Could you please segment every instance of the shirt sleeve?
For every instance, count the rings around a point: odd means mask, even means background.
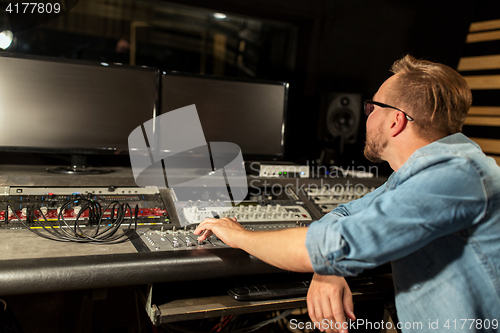
[[[316,273],[326,275],[355,276],[362,271],[405,256],[418,250],[437,238],[469,227],[479,222],[485,213],[487,205],[485,190],[480,176],[473,166],[462,159],[460,163],[454,162],[453,169],[444,165],[422,170],[405,181],[379,195],[367,196],[364,207],[347,204],[348,216],[327,215],[319,221],[311,224],[307,232],[306,245],[313,268]]]

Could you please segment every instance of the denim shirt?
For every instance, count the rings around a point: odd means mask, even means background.
[[[360,199],[340,206],[309,227],[306,239],[306,246],[315,272],[324,275],[354,276],[363,271],[391,261],[395,288],[398,316],[404,332],[500,332],[500,326],[493,330],[492,321],[500,322],[500,168],[493,159],[485,156],[479,146],[462,134],[458,133],[434,142],[415,151],[402,167],[390,177],[384,185]],[[423,323],[421,328],[404,329],[414,322]]]

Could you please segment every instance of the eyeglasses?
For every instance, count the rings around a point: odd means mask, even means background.
[[[368,116],[374,111],[374,106],[376,105],[382,108],[389,108],[397,110],[405,114],[407,120],[409,121],[413,121],[414,119],[407,114],[402,110],[398,108],[382,103],[370,100],[366,100],[364,103],[364,107],[365,115]]]

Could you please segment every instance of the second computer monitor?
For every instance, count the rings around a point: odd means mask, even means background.
[[[285,123],[288,89],[288,83],[241,80],[198,75],[191,75],[163,72],[162,79],[161,112],[165,113],[195,103],[207,142],[223,141],[238,144],[246,158],[279,159],[283,157],[285,128]]]

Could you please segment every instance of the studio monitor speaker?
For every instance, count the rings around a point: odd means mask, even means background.
[[[343,143],[354,143],[356,140],[361,116],[362,104],[360,94],[350,93],[331,93],[327,95],[326,111],[325,118],[322,120],[325,121],[326,132],[325,134],[333,138],[340,137]]]

